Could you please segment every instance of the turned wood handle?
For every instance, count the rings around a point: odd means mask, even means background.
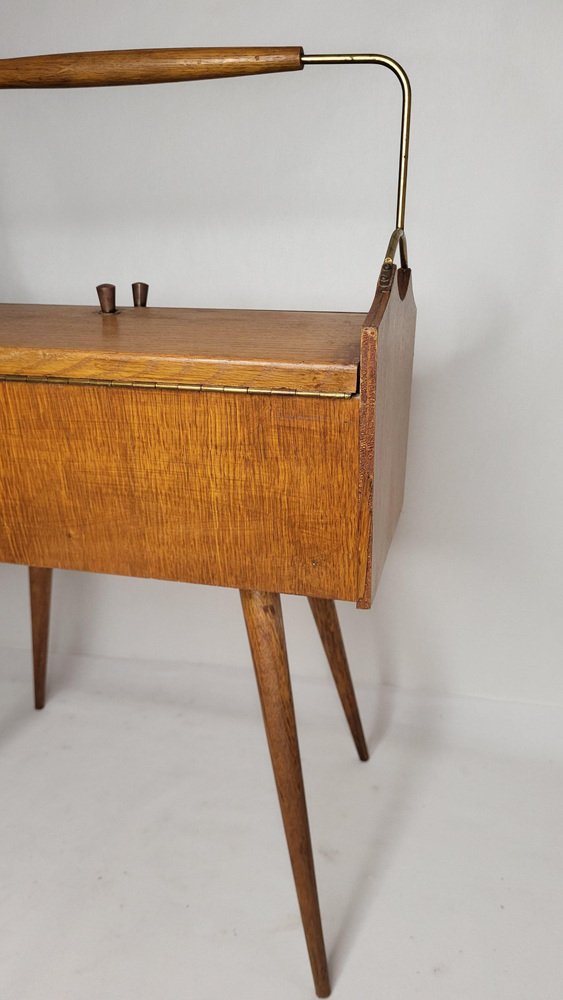
[[[290,71],[303,69],[302,48],[293,47],[225,48],[188,48],[100,51],[20,57],[0,60],[0,89],[35,88],[63,88],[151,84]]]

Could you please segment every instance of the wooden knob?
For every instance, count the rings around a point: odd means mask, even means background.
[[[97,292],[100,304],[101,312],[105,314],[116,313],[116,289],[115,285],[108,283],[102,283],[95,288]]]
[[[146,307],[148,295],[149,285],[143,282],[136,282],[132,284],[133,302],[135,307]]]

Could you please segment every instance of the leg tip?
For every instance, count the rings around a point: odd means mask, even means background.
[[[365,762],[369,761],[370,757],[369,752],[363,731],[355,734],[354,742],[360,761]]]
[[[331,994],[331,987],[326,957],[324,953],[320,956],[320,968],[312,968],[316,996],[320,998],[328,998]]]

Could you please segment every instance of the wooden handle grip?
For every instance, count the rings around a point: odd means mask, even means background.
[[[24,57],[0,60],[0,89],[93,87],[164,83],[289,71],[302,69],[302,49],[298,47],[254,48],[194,48],[100,51]]]

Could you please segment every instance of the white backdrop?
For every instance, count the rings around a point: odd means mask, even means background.
[[[339,605],[354,675],[361,682],[517,700],[563,703],[562,639],[563,473],[562,455],[561,212],[560,43],[563,13],[559,0],[399,3],[285,1],[216,2],[104,0],[77,5],[65,0],[12,2],[3,6],[0,55],[144,46],[302,44],[306,52],[375,51],[395,56],[411,75],[414,93],[411,170],[406,223],[419,314],[405,509],[371,613]],[[327,67],[273,77],[101,91],[0,93],[3,140],[0,152],[0,300],[95,303],[95,284],[114,281],[120,302],[128,301],[131,280],[149,280],[151,304],[368,310],[386,242],[393,227],[400,98],[397,81],[385,69]],[[62,572],[56,576],[51,647],[54,651],[248,666],[249,656],[236,592]],[[11,648],[29,645],[26,570],[3,565],[0,569],[0,643]],[[305,601],[285,600],[289,648],[295,673],[324,678],[326,669]]]

